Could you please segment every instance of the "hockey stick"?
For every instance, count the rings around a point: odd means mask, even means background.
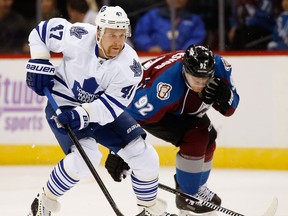
[[[117,216],[124,216],[120,211],[110,194],[93,165],[82,147],[78,139],[75,134],[69,126],[70,125],[64,125],[65,130],[66,129],[71,140],[78,150],[79,152],[95,179],[109,203],[113,209]],[[56,114],[58,115],[62,112],[61,111],[53,97],[48,89],[49,88],[44,88],[44,92],[49,102],[53,108]],[[135,216],[144,216],[144,211]]]
[[[208,207],[212,209],[223,213],[228,215],[235,216],[244,216],[244,215],[233,211],[223,207],[217,205],[210,202],[204,201],[199,199],[195,197],[181,192],[177,190],[167,186],[160,183],[159,184],[159,188],[174,194],[190,200],[204,206]],[[272,202],[269,207],[265,212],[265,213],[260,216],[274,216],[276,212],[278,205],[278,201],[276,197],[274,197]]]
[[[203,206],[205,206],[222,213],[233,216],[246,216],[242,214],[241,214],[223,207],[210,202],[201,200],[196,197],[182,192],[160,183],[158,183],[158,187],[163,190],[169,192],[193,202]],[[261,216],[274,216],[277,210],[278,206],[278,199],[275,197],[274,197],[270,205],[266,210]],[[122,179],[124,175],[125,177],[130,174],[131,176],[131,171],[129,170],[125,170],[122,174]]]

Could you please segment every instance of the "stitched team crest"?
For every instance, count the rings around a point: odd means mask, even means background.
[[[87,79],[84,80],[82,87],[81,84],[79,82],[75,81],[72,89],[74,95],[77,100],[82,102],[85,103],[89,103],[93,101],[99,97],[103,92],[97,92],[97,94],[95,94],[96,90],[98,87],[99,86],[96,81],[94,77]]]
[[[172,89],[172,86],[169,84],[160,82],[159,84],[158,82],[157,89],[157,97],[161,100],[166,100],[170,97],[170,93]]]
[[[77,26],[73,26],[72,28],[71,26],[70,32],[70,36],[73,36],[73,34],[76,38],[81,39],[82,39],[82,36],[88,34],[88,31],[83,27]]]
[[[140,63],[134,59],[133,60],[133,65],[130,65],[130,69],[134,72],[134,77],[138,77],[141,76],[142,72],[142,68]]]

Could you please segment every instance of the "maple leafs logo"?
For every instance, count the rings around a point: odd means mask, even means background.
[[[134,59],[133,60],[133,65],[130,65],[130,69],[134,72],[134,77],[138,77],[141,76],[142,72],[142,67],[140,63]]]
[[[84,103],[90,103],[92,102],[100,96],[103,92],[104,91],[98,92],[95,94],[96,91],[99,86],[95,78],[93,76],[92,78],[86,79],[84,80],[82,88],[79,82],[75,81],[72,89],[74,95],[77,100]]]
[[[73,35],[77,38],[80,39],[82,39],[82,36],[88,34],[88,31],[84,29],[86,28],[78,26],[73,26],[72,28],[71,26],[70,32],[70,36],[74,36]]]

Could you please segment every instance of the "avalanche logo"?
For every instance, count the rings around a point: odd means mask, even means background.
[[[96,81],[94,77],[87,79],[85,79],[83,83],[83,87],[81,87],[80,83],[76,81],[74,83],[72,90],[75,97],[79,102],[86,103],[90,103],[94,101],[95,99],[99,98],[103,91],[96,94],[95,95],[96,90],[99,86]]]
[[[160,82],[159,84],[158,82],[157,89],[157,98],[159,98],[161,100],[165,100],[169,99],[171,90],[172,90],[172,86],[169,84]]]
[[[82,36],[88,34],[88,31],[84,29],[86,28],[78,26],[73,26],[72,28],[71,26],[70,32],[70,36],[74,36],[79,39],[82,39]]]
[[[138,77],[141,76],[142,72],[142,69],[141,64],[134,59],[133,60],[133,65],[130,65],[130,69],[134,72],[134,77]]]

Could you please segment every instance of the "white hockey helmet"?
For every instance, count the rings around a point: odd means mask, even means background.
[[[100,30],[102,35],[103,35],[105,28],[120,29],[126,29],[127,31],[126,36],[129,37],[131,36],[130,21],[126,13],[121,7],[117,6],[102,6],[98,13],[96,17],[95,23],[98,30],[99,29]]]

